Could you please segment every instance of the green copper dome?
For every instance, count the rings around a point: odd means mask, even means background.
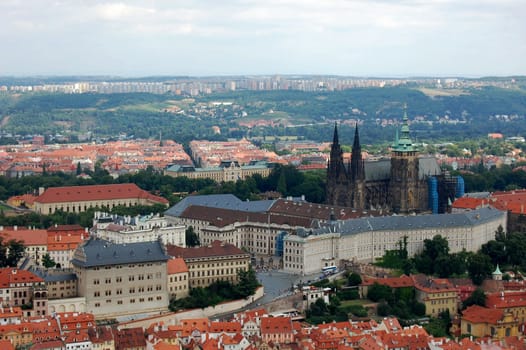
[[[403,123],[401,129],[401,135],[399,136],[397,131],[395,142],[393,145],[393,151],[398,152],[413,152],[417,151],[417,150],[410,137],[410,132],[408,122],[407,110],[407,106],[404,106],[404,110]]]

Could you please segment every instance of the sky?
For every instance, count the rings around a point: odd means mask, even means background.
[[[221,75],[322,74],[377,77],[448,76],[464,77],[526,75],[526,0],[183,0],[127,0],[123,1],[87,0],[0,0],[0,76],[63,75],[108,75],[133,77],[159,75],[183,75],[198,76]]]

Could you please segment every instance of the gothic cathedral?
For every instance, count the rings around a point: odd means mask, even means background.
[[[358,210],[380,209],[397,213],[404,213],[421,212],[429,210],[428,187],[428,177],[433,176],[441,176],[441,171],[434,157],[420,157],[417,148],[411,141],[407,113],[404,109],[403,121],[399,137],[398,131],[393,145],[390,159],[385,159],[370,161],[363,161],[359,137],[358,126],[356,126],[350,162],[345,164],[342,151],[339,142],[337,126],[335,124],[333,141],[327,171],[327,204],[348,207]]]

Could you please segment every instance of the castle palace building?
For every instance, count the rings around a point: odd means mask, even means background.
[[[332,146],[327,171],[327,205],[346,206],[358,210],[382,209],[388,212],[403,213],[421,212],[428,211],[435,213],[447,213],[455,197],[463,195],[463,180],[459,177],[452,177],[442,172],[435,158],[420,156],[417,147],[411,141],[407,114],[404,110],[403,122],[400,135],[397,131],[390,158],[371,161],[363,160],[357,124],[356,126],[351,158],[349,162],[344,162],[343,153],[339,142],[337,125],[335,126]]]

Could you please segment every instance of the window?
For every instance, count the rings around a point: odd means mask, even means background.
[[[116,282],[118,283],[122,282],[122,277],[118,276],[120,277],[116,277]]]
[[[111,278],[106,278],[105,281],[106,284],[110,284],[111,282]]]
[[[101,283],[100,282],[99,279],[94,279],[93,282],[93,284],[97,285]]]
[[[129,281],[134,281],[134,276],[132,275],[129,276]]]
[[[99,291],[95,291],[94,293],[94,297],[100,297],[100,292]]]

